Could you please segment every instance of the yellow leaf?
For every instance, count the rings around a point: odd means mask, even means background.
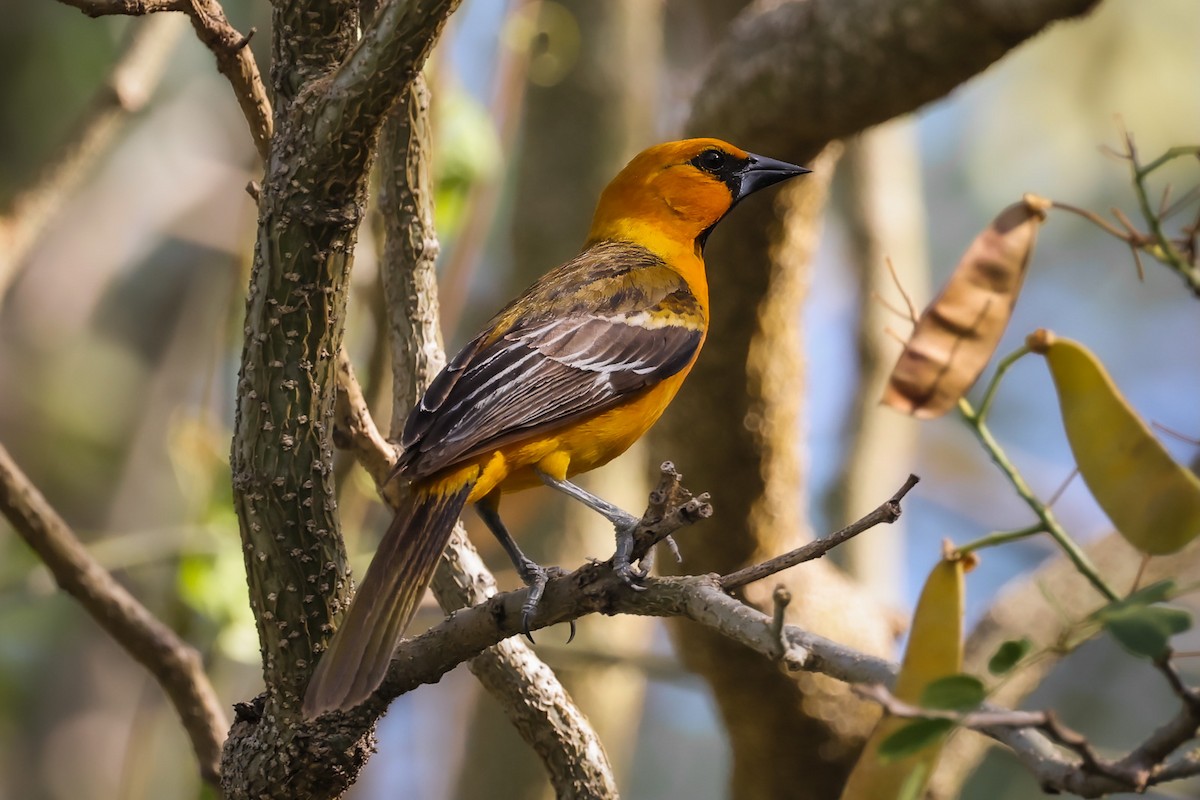
[[[1021,202],[1008,207],[973,241],[937,298],[921,315],[906,346],[892,372],[882,403],[919,418],[935,418],[952,408],[978,378],[995,351],[1010,319],[1049,201],[1034,195],[1026,195]]]
[[[1057,390],[1065,431],[1080,473],[1093,496],[1125,539],[1145,554],[1160,555],[1176,552],[1200,534],[1200,479],[1176,462],[1124,399],[1100,362],[1083,345],[1041,330],[1030,339],[1031,348],[1045,357]]]
[[[936,680],[962,672],[962,625],[964,610],[964,559],[948,553],[934,568],[927,579],[916,608],[908,644],[893,693],[900,700],[917,705],[926,687]],[[908,756],[884,764],[877,755],[880,744],[898,729],[909,724],[909,720],[886,717],[880,721],[867,743],[841,795],[841,800],[893,800],[905,792],[915,797],[921,796],[920,791],[912,792],[912,781],[918,781],[922,787],[932,773],[941,749],[941,744],[925,748]]]

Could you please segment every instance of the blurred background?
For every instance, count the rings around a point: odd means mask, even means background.
[[[227,467],[244,291],[255,230],[255,207],[244,187],[261,169],[232,94],[183,18],[90,20],[64,5],[7,1],[0,33],[0,209],[21,208],[21,191],[42,175],[84,119],[99,117],[97,93],[114,62],[150,37],[163,52],[139,62],[136,84],[147,100],[133,115],[113,120],[37,240],[0,254],[0,439],[101,561],[167,622],[202,650],[222,699],[232,704],[259,692],[258,648],[247,602]],[[838,512],[859,386],[857,340],[866,319],[906,332],[904,320],[865,312],[852,263],[861,256],[861,205],[874,202],[900,231],[892,257],[921,306],[973,237],[1002,208],[1029,191],[1104,213],[1115,205],[1137,217],[1126,164],[1101,150],[1120,143],[1118,115],[1146,158],[1200,138],[1200,5],[1192,0],[1105,0],[1088,19],[1053,27],[938,103],[849,145],[848,168],[875,157],[887,179],[871,184],[839,169],[804,319],[811,379],[806,440],[812,527],[823,532],[850,521]],[[538,2],[465,0],[431,63],[445,339],[452,350],[509,297],[579,248],[599,189],[633,152],[679,134],[707,54],[744,3],[673,0]],[[202,797],[187,742],[157,686],[65,596],[20,540],[0,521],[0,799],[86,800]],[[1140,281],[1127,248],[1078,217],[1055,212],[1046,225],[1002,353],[1040,326],[1088,343],[1143,417],[1193,437],[1200,437],[1200,311],[1179,280],[1152,262]],[[557,629],[539,636],[538,653],[606,706],[607,743],[627,797],[707,799],[727,796],[728,748],[705,684],[679,667],[662,626],[588,617],[571,648]],[[380,749],[350,797],[519,798],[542,796],[535,762],[464,669],[395,702],[380,728]],[[849,567],[906,614],[945,537],[960,542],[1029,523],[1028,513],[962,425],[952,418],[920,425],[883,411],[884,426],[912,431],[906,459],[923,480],[887,543],[847,557]],[[1147,667],[1097,641],[1064,664],[1030,703],[1055,707],[1104,747],[1126,744],[1171,705]],[[992,428],[1039,494],[1048,498],[1073,472],[1050,381],[1039,362],[1017,365],[994,404]],[[375,229],[371,223],[359,238],[347,342],[381,421],[388,418],[386,358],[381,356]],[[568,564],[611,554],[603,534],[586,549],[556,549],[568,513],[545,491],[507,500],[505,514],[538,560]],[[341,522],[360,571],[386,521],[369,479],[349,463],[340,465]],[[1041,539],[988,552],[969,582],[970,625],[1008,581],[1055,552]],[[1000,756],[987,762],[963,796],[988,800],[1034,796],[1031,780]],[[1087,541],[1110,527],[1080,481],[1072,482],[1054,507],[1069,531]],[[594,484],[640,509],[642,460],[671,456],[640,451],[609,466]],[[236,28],[269,30],[269,5],[230,0],[225,7]],[[471,518],[468,526],[507,588],[519,584],[503,555]],[[1199,183],[1196,163],[1180,161],[1156,180],[1186,189]],[[1093,686],[1129,685],[1117,715],[1097,708]],[[1164,435],[1176,459],[1194,461],[1196,444]],[[852,515],[863,514],[895,489],[890,485]],[[268,35],[251,41],[264,66]],[[431,606],[417,626],[438,620]]]

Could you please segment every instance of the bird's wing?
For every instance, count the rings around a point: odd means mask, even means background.
[[[496,318],[515,320],[502,334],[491,328],[467,345],[432,383],[420,405],[411,413],[404,432],[401,468],[411,479],[433,474],[461,460],[539,431],[551,430],[606,409],[680,371],[692,361],[703,339],[705,318],[702,308],[681,277],[663,266],[646,280],[636,280],[642,275],[607,272],[598,280],[621,288],[619,292],[598,291],[591,283],[550,299],[567,313],[547,315],[543,304],[533,303],[526,313],[519,313],[522,302],[538,295],[532,291]],[[598,297],[588,311],[578,306],[580,296]]]

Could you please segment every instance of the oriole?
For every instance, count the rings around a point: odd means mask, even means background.
[[[387,531],[346,616],[317,665],[306,694],[304,711],[310,718],[326,710],[351,708],[365,700],[382,681],[394,648],[427,587],[456,520],[466,503],[472,503],[507,551],[530,590],[523,621],[526,633],[548,572],[524,556],[497,514],[501,494],[546,483],[578,498],[613,521],[619,534],[614,566],[628,580],[633,517],[567,482],[568,477],[603,465],[624,451],[660,417],[694,363],[707,334],[710,307],[702,252],[709,233],[736,203],[753,192],[810,170],[747,152],[716,139],[694,139],[657,145],[636,156],[602,192],[584,248],[578,256],[547,274],[501,311],[448,363],[407,418],[396,475],[410,483],[411,493]]]

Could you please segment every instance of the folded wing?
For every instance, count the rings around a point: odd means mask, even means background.
[[[548,431],[600,412],[680,371],[692,361],[703,339],[704,313],[682,279],[664,266],[633,265],[641,274],[623,273],[607,261],[587,279],[588,272],[575,265],[575,286],[559,298],[537,298],[537,285],[498,319],[510,322],[505,330],[488,329],[464,348],[436,379],[405,425],[401,471],[411,479],[423,477],[534,431]],[[568,304],[570,314],[545,315],[545,302]],[[521,302],[536,300],[526,313],[520,313]],[[579,298],[596,298],[582,308]]]

